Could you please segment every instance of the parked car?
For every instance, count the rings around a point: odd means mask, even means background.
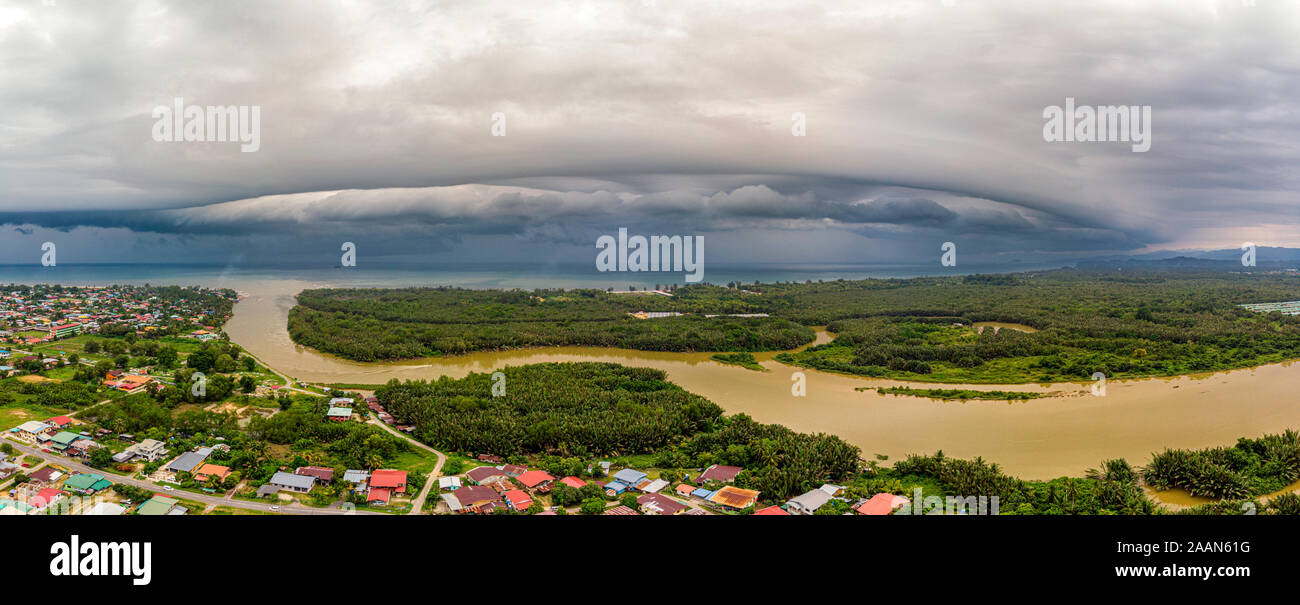
[[[165,486],[162,488],[166,491],[174,491],[174,488],[171,486]]]

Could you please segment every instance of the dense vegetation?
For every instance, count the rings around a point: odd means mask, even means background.
[[[505,368],[505,396],[492,397],[490,374],[472,374],[460,380],[389,382],[375,394],[395,417],[414,424],[416,438],[449,451],[503,455],[546,454],[568,471],[589,456],[603,457],[630,454],[655,454],[658,467],[679,469],[697,468],[717,463],[742,466],[748,470],[736,481],[774,498],[790,497],[827,481],[841,479],[859,468],[859,449],[834,436],[800,434],[782,426],[758,424],[747,416],[723,417],[719,407],[666,381],[663,371],[601,363],[551,363]],[[562,456],[574,456],[572,460],[560,462]]]
[[[892,394],[948,400],[986,400],[1015,401],[1052,396],[1048,393],[994,390],[990,391],[984,391],[969,389],[947,389],[899,387],[878,387],[874,389],[881,394]],[[871,387],[859,387],[855,390],[869,390]]]
[[[739,353],[721,353],[711,355],[711,359],[726,364],[740,366],[752,370],[761,371],[765,370],[751,353],[741,352]]]
[[[737,486],[761,491],[764,499],[783,501],[824,484],[843,480],[861,468],[860,449],[833,435],[798,433],[784,426],[758,423],[746,415],[740,414],[723,420],[715,430],[698,434],[676,450],[663,452],[657,457],[657,464],[681,467],[703,468],[713,464],[740,466],[745,469],[734,481]]]
[[[1086,380],[1096,372],[1119,378],[1229,369],[1300,358],[1300,317],[1258,313],[1237,306],[1243,303],[1300,299],[1300,276],[1289,274],[1250,274],[1208,270],[1156,270],[1129,268],[1070,269],[1020,274],[722,286],[698,285],[676,288],[672,296],[612,294],[597,290],[475,291],[443,288],[387,290],[330,289],[304,291],[289,318],[290,335],[299,343],[353,359],[368,360],[447,354],[486,349],[554,345],[616,346],[649,350],[737,352],[790,349],[813,338],[804,326],[825,325],[838,335],[833,342],[777,357],[784,363],[861,375],[950,382],[1009,383]],[[1037,331],[975,330],[975,322],[1011,322]],[[689,313],[683,316],[641,320],[626,315],[639,310]],[[771,314],[768,318],[705,317],[718,314]]]
[[[1300,479],[1300,433],[1288,430],[1281,434],[1264,436],[1258,439],[1240,438],[1235,446],[1193,450],[1169,449],[1155,455],[1143,474],[1145,481],[1156,489],[1182,488],[1192,495],[1223,499],[1240,499],[1275,492]]]
[[[431,324],[386,321],[337,313],[328,313],[297,307],[289,315],[289,332],[295,342],[346,358],[363,361],[461,354],[474,351],[546,346],[592,346],[667,351],[755,351],[793,348],[813,340],[813,330],[788,321],[771,318],[711,318],[687,316],[648,320],[627,317],[617,320],[558,322],[439,323]]]
[[[1086,380],[1099,371],[1112,378],[1176,374],[1244,367],[1300,357],[1300,317],[1257,313],[1236,306],[1248,302],[1300,299],[1300,277],[1288,275],[1246,275],[1171,272],[1141,273],[1063,270],[1019,275],[846,282],[806,286],[810,291],[787,295],[807,306],[785,316],[804,322],[828,321],[828,329],[838,334],[833,342],[776,358],[800,366],[861,375],[941,382],[1010,383]],[[1010,329],[977,331],[972,324],[981,321],[1017,322],[1038,331],[1024,332]],[[777,290],[797,292],[799,287],[783,286]]]
[[[941,451],[931,456],[911,456],[897,463],[890,471],[893,475],[926,477],[933,480],[947,495],[963,498],[983,496],[998,498],[999,513],[1005,514],[1155,514],[1159,508],[1142,492],[1137,471],[1123,459],[1104,461],[1100,469],[1089,470],[1084,478],[1063,477],[1046,481],[1029,481],[1004,474],[996,464],[987,463],[981,459],[967,460],[946,457]],[[901,489],[895,488],[900,495],[912,496]]]
[[[667,382],[662,371],[600,363],[552,363],[504,368],[505,394],[497,398],[492,395],[493,380],[489,374],[472,374],[460,380],[444,377],[436,381],[391,381],[374,394],[392,415],[416,426],[416,438],[450,450],[501,455],[541,452],[584,455],[613,455],[652,452],[706,429],[723,414],[717,405]]]

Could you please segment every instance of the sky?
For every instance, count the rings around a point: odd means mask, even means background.
[[[786,263],[938,263],[942,242],[954,242],[961,260],[1034,262],[1147,251],[1300,245],[1300,1],[1152,1],[910,0],[810,2],[668,0],[123,2],[112,0],[0,0],[0,252],[13,263],[39,262],[43,242],[55,242],[61,262],[339,263],[341,242],[355,242],[359,264],[374,257],[436,262],[595,262],[597,237],[625,228],[632,234],[704,236],[708,261]],[[1079,106],[1149,107],[1149,150],[1136,153],[1129,141],[1047,141],[1047,110],[1068,101]],[[238,141],[175,141],[160,131],[178,97],[184,106],[236,106],[258,115],[254,152]]]

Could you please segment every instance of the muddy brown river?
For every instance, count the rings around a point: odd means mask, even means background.
[[[745,412],[761,422],[780,423],[798,431],[834,433],[862,448],[864,455],[886,454],[894,461],[909,453],[930,453],[941,449],[950,456],[984,458],[1021,477],[1041,479],[1080,474],[1108,458],[1124,457],[1136,465],[1146,464],[1150,454],[1166,447],[1191,448],[1233,444],[1239,436],[1253,436],[1300,426],[1300,369],[1293,362],[1203,375],[1109,382],[1105,396],[1091,395],[1088,384],[1016,385],[946,385],[860,378],[789,367],[771,360],[772,354],[757,355],[767,372],[760,372],[710,361],[708,353],[670,353],[571,347],[520,350],[397,362],[362,363],[339,359],[292,343],[286,329],[286,318],[298,290],[322,285],[281,280],[248,286],[225,330],[233,340],[277,370],[294,378],[315,383],[383,383],[390,379],[425,379],[491,371],[502,366],[555,361],[601,361],[662,369],[676,383],[719,404],[729,413]],[[947,402],[858,391],[854,388],[897,385],[994,390],[1061,391],[1063,396],[1009,403],[988,401]],[[793,378],[798,371],[806,378],[806,397],[792,395]],[[819,330],[818,343],[831,337]]]

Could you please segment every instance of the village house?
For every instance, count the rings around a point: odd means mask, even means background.
[[[33,484],[43,487],[50,486],[62,477],[64,473],[49,466],[47,466],[31,473],[28,477],[28,481]]]
[[[571,476],[567,476],[559,480],[559,482],[575,489],[580,489],[587,484],[585,481],[577,477]]]
[[[706,468],[695,480],[699,483],[703,483],[709,481],[717,481],[723,483],[732,483],[736,477],[743,469],[735,466],[716,465],[716,464]]]
[[[297,467],[294,472],[298,475],[310,476],[314,478],[321,484],[329,484],[333,479],[334,470],[331,468],[316,466]]]
[[[669,482],[661,478],[651,481],[643,482],[637,486],[637,489],[648,494],[655,494],[661,491],[669,485]]]
[[[637,498],[637,502],[644,514],[651,515],[674,515],[682,513],[690,507],[669,497],[658,493],[648,493]]]
[[[207,455],[201,451],[193,451],[191,452],[185,452],[173,460],[165,467],[165,471],[176,474],[183,473],[192,473],[205,462]],[[211,449],[206,451],[210,453]]]
[[[352,415],[352,409],[347,407],[330,407],[327,412],[327,418],[332,421],[339,422],[345,422],[351,419]]]
[[[116,380],[106,380],[105,385],[125,392],[128,394],[134,394],[142,391],[154,380],[148,376],[130,375],[125,375]]]
[[[14,500],[27,505],[32,508],[41,508],[57,500],[61,493],[58,489],[47,487],[44,483],[32,481],[18,485],[12,490]]]
[[[103,446],[88,438],[83,438],[72,443],[68,450],[68,454],[74,456],[85,457],[89,455],[90,450]]]
[[[60,431],[51,438],[49,446],[56,451],[63,452],[67,450],[72,444],[76,440],[85,438],[77,434],[67,431]]]
[[[524,491],[517,489],[511,489],[504,493],[503,496],[509,508],[516,511],[526,511],[533,503],[532,498]]]
[[[486,514],[492,512],[502,501],[502,496],[496,491],[484,486],[466,486],[452,492],[443,494],[442,498],[447,504],[450,511],[454,513],[467,513]]]
[[[525,487],[531,490],[536,490],[543,493],[550,491],[554,477],[543,471],[539,470],[530,470],[519,475],[516,479]]]
[[[163,442],[151,439],[145,439],[139,443],[132,445],[113,457],[114,461],[119,462],[124,462],[137,457],[147,461],[154,461],[162,458],[167,455],[168,451]],[[121,435],[120,438],[126,439],[132,436],[126,435]]]
[[[646,473],[634,469],[626,468],[614,473],[613,480],[605,485],[607,495],[615,496],[635,487],[648,482]]]
[[[755,516],[790,516],[787,512],[779,506],[775,505],[771,505],[754,513]]]
[[[279,489],[300,493],[308,493],[315,484],[316,479],[312,476],[291,474],[283,471],[277,471],[267,483]]]
[[[824,484],[818,488],[827,493],[833,498],[839,498],[843,496],[847,488],[847,487],[830,484]]]
[[[760,493],[755,490],[743,489],[728,485],[714,492],[708,499],[708,501],[728,509],[735,510],[743,509],[753,505],[757,500]]]
[[[465,475],[468,480],[476,485],[485,485],[499,481],[508,480],[509,476],[500,469],[495,467],[481,466],[470,470]]]
[[[812,515],[819,508],[831,500],[832,495],[820,489],[813,489],[790,500],[786,504],[786,510],[792,514],[799,515]]]
[[[29,421],[22,424],[17,427],[18,435],[25,440],[30,442],[35,441],[37,436],[42,435],[54,427],[51,425],[43,422],[35,421]]]
[[[889,515],[894,511],[902,507],[910,504],[910,500],[905,497],[888,493],[879,493],[866,500],[853,509],[860,515]]]
[[[140,505],[136,512],[137,515],[152,516],[177,515],[182,515],[189,511],[183,507],[178,506],[179,501],[173,498],[158,495],[154,495],[152,498]]]
[[[364,493],[368,488],[367,482],[370,475],[369,471],[349,469],[344,471],[343,480],[346,482],[352,484],[354,490],[360,493]]]
[[[459,476],[445,476],[443,477],[439,477],[439,491],[453,491],[461,488],[461,481]]]
[[[407,471],[382,469],[373,471],[370,478],[367,503],[373,503],[387,505],[394,494],[402,494],[406,492]]]
[[[203,483],[214,477],[219,481],[224,481],[231,473],[231,469],[225,466],[205,463],[195,470],[193,474],[194,480]]]
[[[112,483],[105,478],[104,475],[96,474],[87,474],[83,473],[69,477],[62,486],[64,490],[76,492],[81,494],[90,495],[111,487]]]

